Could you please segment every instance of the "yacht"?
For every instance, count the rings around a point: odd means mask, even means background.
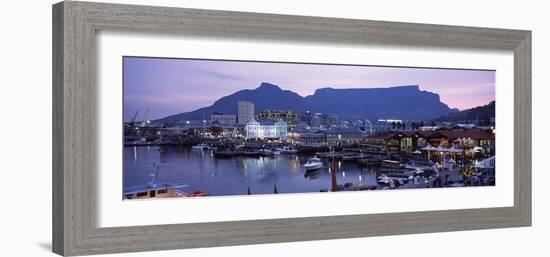
[[[431,169],[434,163],[430,160],[426,158],[413,158],[407,162],[405,166],[406,169],[416,170],[417,168],[424,169]]]
[[[183,188],[189,186],[178,182],[174,183],[158,183],[157,180],[160,170],[160,168],[166,166],[165,164],[159,164],[155,163],[149,167],[156,169],[154,170],[156,171],[150,174],[151,180],[149,183],[142,185],[129,186],[124,188],[124,199],[141,199],[162,198],[185,197],[195,196],[194,195],[190,195],[181,190]]]
[[[124,188],[124,199],[140,199],[163,198],[186,197],[192,196],[180,190],[183,188],[188,186],[187,185],[178,183],[160,183],[158,184],[150,184],[134,186]]]
[[[381,164],[380,171],[383,172],[396,172],[403,171],[401,170],[405,167],[398,161],[390,160],[383,160]]]
[[[308,160],[306,164],[304,164],[304,169],[305,167],[307,171],[311,171],[316,170],[323,168],[323,164],[320,158],[314,157]]]
[[[218,147],[213,153],[214,157],[227,158],[231,157],[236,156],[238,152],[234,148],[222,147]]]
[[[284,146],[280,148],[275,149],[281,153],[286,154],[293,154],[298,152],[299,151],[295,148],[291,146]]]
[[[194,150],[201,151],[210,150],[211,148],[207,144],[201,143],[203,144],[200,144],[192,146],[193,151]]]
[[[261,156],[270,156],[274,154],[274,153],[271,149],[265,148],[263,148],[259,150],[260,157]]]

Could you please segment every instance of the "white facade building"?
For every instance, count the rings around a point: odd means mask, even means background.
[[[245,127],[246,134],[246,138],[261,138],[259,139],[268,138],[283,138],[287,136],[288,132],[287,123],[282,120],[275,121],[271,120],[266,120],[260,121],[252,120],[247,123]]]
[[[247,101],[239,101],[238,104],[238,119],[237,121],[239,125],[245,125],[250,121],[251,121],[255,120],[254,105],[254,103]]]

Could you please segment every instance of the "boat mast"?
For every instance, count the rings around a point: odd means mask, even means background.
[[[332,155],[332,187],[331,191],[333,192],[337,192],[338,190],[336,174],[336,170],[335,155],[333,150]]]

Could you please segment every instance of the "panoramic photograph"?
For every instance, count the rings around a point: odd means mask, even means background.
[[[123,61],[123,200],[141,199],[260,195],[298,193],[323,193],[356,191],[446,188],[453,190],[460,187],[491,186],[496,185],[495,154],[495,70],[483,70],[298,63],[142,57],[124,56]]]

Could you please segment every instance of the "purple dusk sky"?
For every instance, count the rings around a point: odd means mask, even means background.
[[[340,88],[381,88],[405,85],[419,85],[420,89],[439,94],[442,101],[452,108],[465,109],[486,104],[495,99],[495,71],[411,68],[358,66],[247,62],[149,58],[124,57],[124,120],[129,121],[137,110],[141,110],[137,120],[142,118],[146,108],[149,108],[148,119],[155,119],[208,106],[218,99],[244,89],[254,89],[264,82],[275,84],[284,90],[291,90],[302,96],[312,95],[316,89],[325,87]]]

